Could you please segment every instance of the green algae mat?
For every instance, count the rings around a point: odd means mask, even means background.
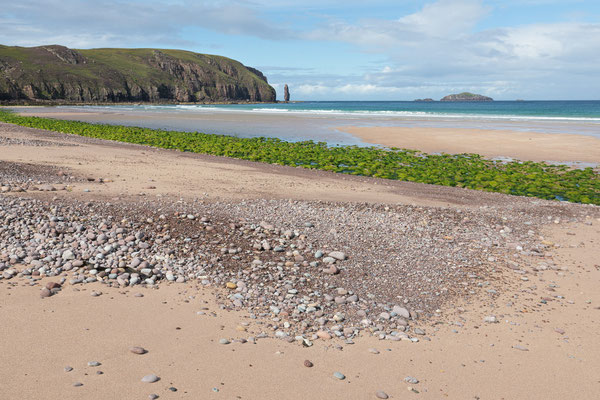
[[[0,110],[0,121],[18,125],[89,137],[184,151],[290,166],[331,171],[338,173],[456,187],[547,199],[600,205],[600,173],[592,168],[577,169],[564,165],[553,165],[541,162],[523,161],[504,162],[485,159],[476,154],[429,154],[407,149],[348,146],[328,146],[324,143],[310,141],[298,142],[288,142],[273,138],[239,138],[234,136],[207,134],[196,132],[169,131],[137,127],[79,122],[37,117],[21,116],[7,110]]]

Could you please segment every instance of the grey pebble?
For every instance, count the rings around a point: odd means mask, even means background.
[[[79,387],[84,385],[80,382],[77,382],[73,383],[74,388],[75,387]]]
[[[411,384],[418,384],[419,382],[419,380],[417,378],[409,376],[408,376],[404,378],[404,381]]]
[[[377,391],[376,394],[375,394],[378,399],[388,399],[389,397],[386,393],[380,390],[381,391]]]
[[[223,338],[219,340],[219,343],[225,345],[230,344],[230,341],[228,339],[224,338]]]
[[[160,379],[159,377],[153,374],[151,374],[144,376],[141,380],[142,382],[149,383],[153,383],[159,381]]]
[[[156,394],[151,394],[147,397],[151,400],[155,400],[159,398],[160,397]]]
[[[70,366],[65,366],[64,371],[66,372],[70,372],[74,369]]]
[[[336,379],[343,380],[346,378],[345,375],[340,372],[334,372],[333,375]]]
[[[97,361],[90,361],[89,363],[88,361],[88,366],[92,367],[96,367],[101,365],[101,363]]]

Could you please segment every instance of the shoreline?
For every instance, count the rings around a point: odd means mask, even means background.
[[[593,163],[597,165],[600,161],[600,139],[584,135],[492,130],[476,129],[397,127],[338,127],[337,129],[355,136],[368,143],[390,147],[413,149],[429,153],[449,153],[453,154],[470,153],[478,154],[487,158],[497,158],[508,157],[524,161],[575,162]]]

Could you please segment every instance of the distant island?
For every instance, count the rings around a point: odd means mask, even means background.
[[[418,102],[433,102],[435,101],[431,98],[425,98],[423,99],[416,99],[413,101]]]
[[[475,94],[467,92],[464,92],[459,94],[452,94],[444,97],[439,101],[446,102],[450,102],[454,101],[458,102],[463,101],[482,102],[487,101],[493,101],[493,99],[489,97],[478,94]]]
[[[35,47],[0,46],[0,102],[13,104],[62,103],[177,102],[275,102],[276,94],[274,88],[268,84],[267,79],[259,70],[246,66],[235,60],[220,56],[203,54],[180,50],[158,49],[122,49],[112,48],[77,50],[58,45],[51,45]]]

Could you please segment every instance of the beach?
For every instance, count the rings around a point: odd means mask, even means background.
[[[506,130],[438,128],[398,127],[344,127],[340,129],[357,137],[369,143],[398,148],[415,149],[428,153],[447,153],[451,154],[470,153],[478,154],[488,158],[507,158],[527,161],[547,161],[563,163],[579,162],[597,164],[600,160],[600,139],[591,136],[568,134],[553,134],[534,132],[525,132]]]
[[[1,336],[0,350],[11,362],[0,365],[1,391],[6,398],[150,398],[240,398],[244,399],[495,398],[596,398],[599,365],[596,329],[600,300],[596,288],[600,277],[598,240],[600,217],[599,207],[453,188],[346,175],[152,148],[0,124],[0,193]],[[462,141],[484,153],[491,141],[470,142]],[[360,132],[364,141],[382,144],[378,136]],[[582,161],[580,147],[563,160]],[[160,379],[153,384],[140,381],[152,373]],[[131,346],[142,346],[148,353],[132,354]]]

